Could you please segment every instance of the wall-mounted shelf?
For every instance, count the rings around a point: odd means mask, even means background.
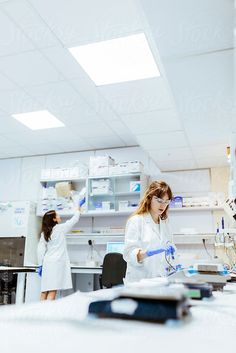
[[[119,242],[120,241],[124,241],[124,233],[82,233],[77,234],[69,233],[66,236],[66,240],[68,244],[82,244],[87,245],[89,240],[94,240],[95,245],[100,244],[105,244],[111,241]],[[215,234],[174,234],[173,237],[174,242],[177,246],[180,245],[203,245],[203,239],[207,240],[206,241],[206,245],[213,245],[215,242]]]
[[[223,207],[219,206],[194,206],[190,207],[172,208],[169,208],[169,210],[175,212],[196,211],[210,211],[223,210]]]
[[[127,173],[127,174],[111,175],[95,176],[88,176],[88,179],[96,179],[117,178],[123,178],[121,177],[125,178],[132,177],[136,176],[139,177],[141,173]]]
[[[66,240],[69,245],[75,244],[88,245],[88,240],[93,240],[95,245],[99,245],[97,244],[103,245],[107,243],[108,242],[120,242],[124,241],[124,232],[123,234],[119,233],[101,234],[92,234],[94,233],[88,234],[78,234],[80,235],[70,233],[66,235]]]
[[[50,183],[54,183],[66,181],[79,182],[83,181],[84,183],[87,179],[86,177],[80,178],[65,178],[49,179],[41,179],[40,182],[41,184]]]
[[[82,215],[89,217],[90,216],[124,216],[132,214],[135,210],[134,208],[133,210],[127,211],[89,211],[85,214]]]
[[[104,212],[98,211],[89,211],[85,213],[81,213],[81,217],[93,217],[98,216],[98,217],[117,216],[127,216],[132,214],[135,210],[131,210],[133,211],[102,211]],[[61,217],[71,217],[75,214],[71,212],[66,212],[56,211],[59,215]],[[38,213],[37,216],[42,217],[43,217],[43,215],[42,213]]]

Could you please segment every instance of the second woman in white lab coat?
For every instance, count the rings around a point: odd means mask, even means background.
[[[66,243],[65,234],[71,230],[74,225],[78,222],[80,215],[79,208],[68,222],[62,223],[59,215],[53,210],[46,212],[42,221],[42,232],[37,251],[38,255],[38,263],[42,270],[41,289],[41,295],[40,300],[53,300],[56,298],[57,290],[63,290],[72,288],[72,283],[70,263]]]
[[[127,263],[126,280],[130,282],[138,281],[144,278],[151,278],[166,275],[170,265],[166,262],[167,255],[173,255],[175,248],[173,245],[173,241],[172,236],[168,222],[168,210],[169,204],[172,198],[172,192],[168,184],[162,181],[156,181],[151,183],[140,202],[139,207],[129,219],[126,226],[125,237],[125,241],[124,258]]]

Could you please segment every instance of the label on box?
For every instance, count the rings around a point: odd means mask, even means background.
[[[131,181],[130,184],[130,191],[133,192],[140,192],[141,188],[140,181]]]

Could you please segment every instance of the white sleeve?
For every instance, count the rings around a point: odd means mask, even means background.
[[[61,227],[63,227],[63,232],[66,233],[70,231],[73,227],[79,220],[80,216],[80,212],[81,211],[77,210],[71,219],[62,224],[58,225]]]
[[[43,263],[43,259],[45,254],[47,250],[47,245],[43,235],[41,235],[38,245],[37,250],[38,265],[41,266]]]
[[[139,219],[138,218],[134,216],[134,217],[130,218],[127,223],[125,233],[125,241],[124,254],[123,256],[126,262],[130,262],[132,265],[139,266],[143,266],[143,263],[139,263],[137,257],[139,250],[142,250],[140,239],[141,233],[140,235],[141,230],[139,224],[138,224]]]

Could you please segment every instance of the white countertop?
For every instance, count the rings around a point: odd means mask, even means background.
[[[97,319],[87,318],[88,304],[95,299],[104,299],[114,294],[114,290],[100,290],[96,292],[84,293],[79,292],[54,302],[45,302],[4,307],[0,307],[0,334],[2,351],[24,353],[31,352],[35,353],[52,350],[58,353],[75,352],[92,353],[90,352],[102,353],[106,352],[119,353],[128,351],[137,353],[150,352],[157,350],[167,353],[190,353],[197,353],[206,351],[218,353],[233,351],[236,326],[236,284],[228,284],[223,293],[214,291],[214,299],[205,301],[194,301],[191,310],[192,316],[184,322],[171,322],[164,324],[155,324],[140,322],[110,319]]]

